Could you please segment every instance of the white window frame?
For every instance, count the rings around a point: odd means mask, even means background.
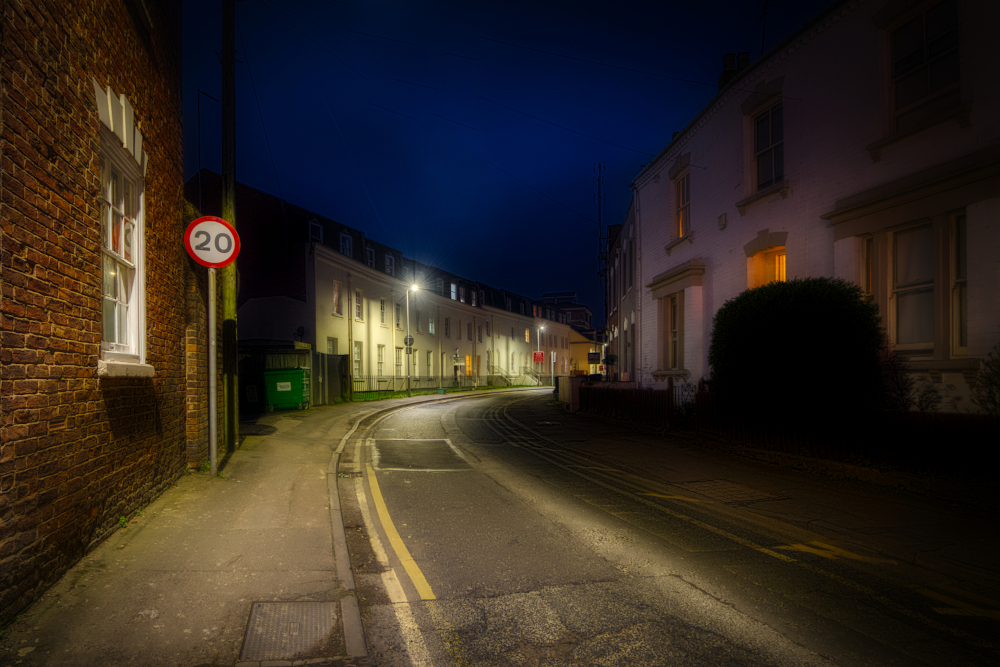
[[[369,267],[374,268],[375,260],[375,253],[374,248],[370,247],[366,247],[365,250],[366,259],[366,263]]]
[[[391,276],[395,276],[395,271],[394,256],[387,253],[385,256],[385,273]]]
[[[363,291],[359,288],[355,288],[355,317],[357,321],[364,321],[364,310]]]
[[[431,336],[435,334],[435,330],[434,319],[433,315],[428,315],[428,332]]]
[[[384,298],[380,298],[380,324],[385,326],[386,322],[386,302]]]
[[[785,180],[783,141],[783,107],[780,102],[755,114],[752,119],[754,156],[755,192],[761,191],[780,183]],[[770,160],[770,179],[762,182],[761,173],[761,163],[766,160]],[[767,137],[763,137],[761,131],[761,123],[767,123]],[[779,137],[775,139],[775,132],[777,128]],[[777,123],[774,121],[777,113]],[[761,143],[766,139],[767,143]],[[780,170],[777,168],[780,162]]]
[[[940,252],[935,241],[935,226],[931,220],[925,219],[916,224],[911,225],[893,231],[890,245],[891,261],[889,280],[891,312],[890,320],[891,338],[895,349],[920,351],[933,349],[935,343],[936,311],[934,305],[934,294],[938,286],[934,277],[938,269]],[[905,234],[913,233],[921,229],[927,229],[929,246],[927,250],[930,265],[928,277],[923,281],[912,280],[906,283],[900,283],[899,271],[901,264],[898,258],[900,237]],[[929,293],[931,297],[930,304],[930,339],[925,341],[900,342],[899,320],[902,315],[900,306],[904,300],[922,293]]]
[[[377,377],[384,377],[384,359],[385,345],[379,344],[377,347]]]
[[[349,234],[341,233],[340,236],[340,253],[349,257],[353,257],[353,239]]]
[[[115,134],[102,125],[101,132],[101,181],[100,208],[102,297],[101,360],[135,364],[145,364],[145,338],[144,191],[144,173]],[[125,202],[127,189],[131,191],[131,204]],[[126,251],[126,242],[131,237],[131,251]],[[116,249],[115,236],[121,240]],[[118,183],[117,193],[112,185]],[[150,371],[141,375],[152,375]],[[106,336],[110,328],[111,336]]]
[[[458,287],[457,283],[451,282],[451,300],[458,300]]]

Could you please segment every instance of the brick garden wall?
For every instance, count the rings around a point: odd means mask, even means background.
[[[125,517],[163,491],[182,472],[185,461],[185,272],[189,271],[182,243],[182,156],[180,3],[147,0],[152,27],[146,31],[131,3],[96,0],[7,0],[3,5],[3,47],[0,68],[0,166],[2,170],[0,248],[0,337],[0,625],[24,608]],[[101,294],[99,197],[100,181],[100,124],[91,78],[131,100],[149,161],[145,182],[146,362],[156,370],[152,378],[98,378],[101,331]]]

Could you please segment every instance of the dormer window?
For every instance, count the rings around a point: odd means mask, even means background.
[[[315,221],[310,221],[309,226],[309,234],[310,242],[323,243],[323,226]]]

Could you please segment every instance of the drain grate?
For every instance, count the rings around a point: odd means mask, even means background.
[[[684,483],[675,483],[678,487],[689,490],[722,503],[733,504],[779,499],[783,497],[761,491],[736,483],[724,480],[707,480]]]
[[[317,657],[328,648],[332,634],[337,628],[337,602],[313,602],[254,602],[249,620],[241,654],[241,661],[285,660]]]

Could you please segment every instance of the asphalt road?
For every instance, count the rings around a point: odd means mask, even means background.
[[[676,465],[711,467],[682,445],[666,441],[656,465],[645,465],[644,452],[612,429],[588,433],[572,416],[552,409],[548,390],[500,394],[411,406],[362,422],[342,453],[340,493],[367,640],[379,665],[603,665],[925,665],[972,666],[1000,664],[996,612],[970,613],[962,609],[992,609],[990,600],[956,609],[928,597],[944,587],[943,576],[834,539],[797,517],[777,492],[689,471],[692,482],[671,482],[671,447],[677,447]],[[843,503],[859,502],[845,493]]]

